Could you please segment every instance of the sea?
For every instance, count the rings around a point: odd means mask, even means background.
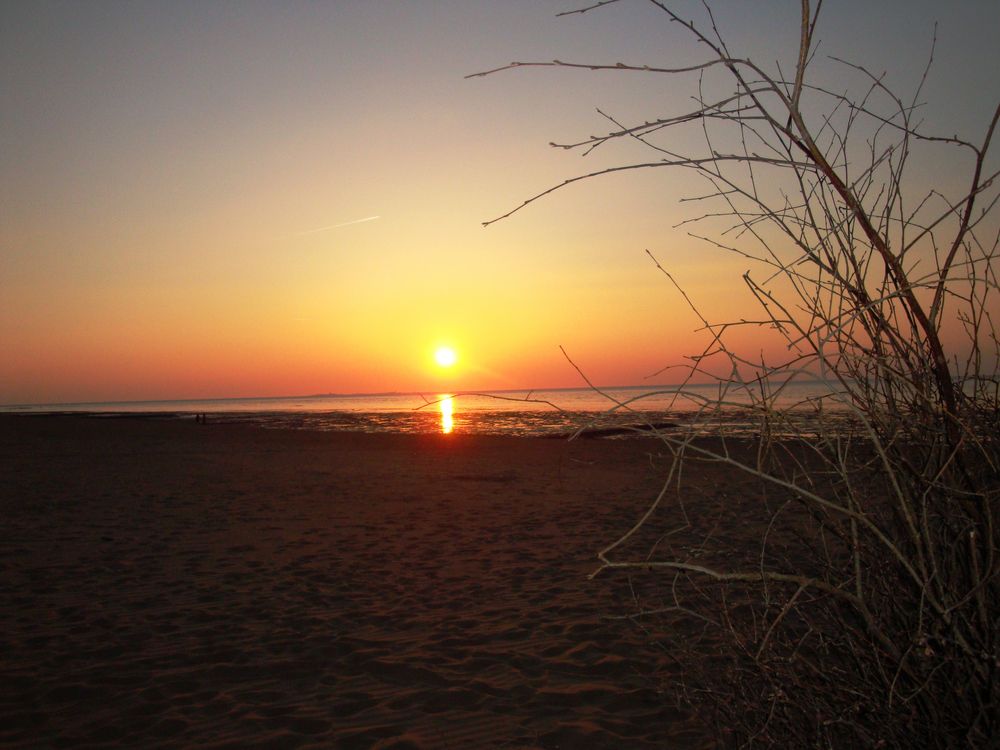
[[[823,429],[850,421],[834,384],[818,381],[754,384],[749,387],[724,389],[715,384],[642,386],[477,392],[334,394],[283,397],[47,404],[0,406],[0,412],[28,414],[82,414],[96,418],[134,417],[252,424],[265,428],[337,431],[539,436],[595,435],[619,439],[665,429],[711,435],[749,435],[761,432],[765,413],[762,402],[782,411],[781,419],[769,418],[768,427],[772,434],[809,435],[820,430],[819,415],[823,414]]]

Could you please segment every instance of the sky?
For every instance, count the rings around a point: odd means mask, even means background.
[[[753,302],[739,280],[746,262],[693,240],[678,223],[689,217],[690,178],[660,169],[613,175],[570,186],[487,228],[480,225],[566,178],[635,158],[628,146],[585,157],[547,145],[600,132],[606,124],[595,108],[632,122],[683,110],[693,91],[690,78],[530,68],[475,79],[464,76],[516,60],[566,60],[668,65],[704,59],[696,45],[646,1],[624,2],[581,15],[556,17],[579,4],[538,0],[343,0],[327,2],[0,2],[0,404],[583,386],[580,375],[559,348],[594,382],[606,385],[672,381],[670,372],[649,377],[702,347],[697,319],[645,254],[652,251],[713,319],[740,317]],[[935,2],[828,2],[820,23],[821,50],[889,73],[888,82],[910,92],[924,67],[937,20],[937,52],[926,91],[928,124],[980,139],[998,95],[1000,4],[991,1]],[[798,3],[768,1],[719,5],[719,23],[734,46],[767,62],[795,59]],[[435,364],[434,351],[453,346],[459,363],[447,369]]]

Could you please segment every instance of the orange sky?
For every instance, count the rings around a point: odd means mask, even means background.
[[[479,226],[534,193],[581,172],[631,159],[629,149],[587,157],[546,147],[549,141],[580,138],[604,127],[595,106],[628,119],[646,119],[683,108],[692,90],[665,78],[534,70],[468,80],[462,76],[515,59],[620,60],[651,64],[691,59],[697,52],[641,2],[560,20],[554,14],[572,3],[454,2],[5,4],[0,7],[0,207],[0,404],[425,390],[573,386],[583,383],[558,349],[560,344],[598,384],[632,384],[700,349],[697,321],[643,252],[652,250],[716,320],[745,315],[751,303],[739,280],[746,263],[690,239],[676,224],[691,214],[678,200],[699,187],[660,170],[609,177],[572,187],[486,229]],[[940,21],[937,73],[928,90],[977,138],[985,119],[972,94],[995,84],[997,7],[966,5]],[[934,4],[897,3],[908,10],[906,26],[889,39],[851,24],[856,2],[829,16],[827,50],[900,72],[897,83],[911,85],[930,42]],[[774,57],[795,46],[795,11],[776,17],[742,8],[726,21],[749,50]],[[459,352],[461,362],[449,372],[433,365],[434,348],[446,342]],[[967,34],[984,36],[978,54]]]

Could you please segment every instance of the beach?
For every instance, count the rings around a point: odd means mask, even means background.
[[[365,434],[261,429],[253,426],[128,418],[0,417],[0,505],[5,537],[0,556],[0,654],[0,745],[5,747],[684,748],[712,747],[707,730],[678,703],[678,676],[660,648],[622,616],[633,607],[624,575],[587,576],[597,568],[596,552],[628,530],[660,490],[667,465],[655,440],[563,440],[498,436]],[[719,471],[707,469],[699,481],[715,486]]]

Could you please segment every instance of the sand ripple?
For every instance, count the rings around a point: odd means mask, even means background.
[[[621,586],[601,579],[588,583],[594,551],[629,523],[658,481],[640,444],[573,444],[531,439],[324,435],[167,423],[24,419],[2,421],[2,453],[12,457],[0,475],[0,508],[6,520],[0,571],[1,650],[0,743],[6,747],[119,746],[123,747],[636,748],[704,746],[697,725],[674,706],[669,671],[639,632],[601,616],[622,609]]]

